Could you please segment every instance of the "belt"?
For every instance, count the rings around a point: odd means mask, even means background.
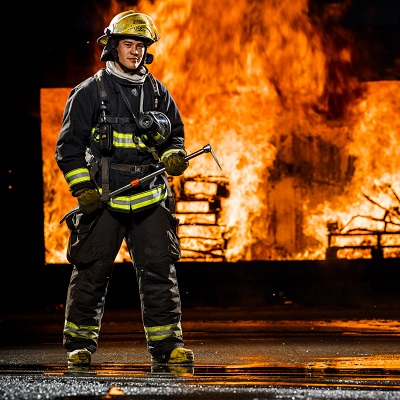
[[[134,165],[122,164],[111,163],[110,167],[111,169],[123,171],[133,173],[143,173],[147,172],[151,170],[151,164],[138,165]],[[92,157],[89,162],[92,167],[92,171],[94,166],[95,169],[94,174],[96,173],[98,165],[100,167],[102,163],[102,159]]]
[[[110,168],[116,170],[128,172],[133,173],[144,173],[150,171],[151,167],[151,165],[150,164],[142,165],[131,165],[121,164],[111,163],[111,164]]]

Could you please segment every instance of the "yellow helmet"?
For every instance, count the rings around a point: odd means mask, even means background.
[[[125,11],[118,14],[113,18],[109,25],[104,31],[105,34],[98,38],[97,43],[103,46],[106,46],[110,37],[114,37],[118,38],[119,36],[123,37],[130,36],[138,38],[144,41],[149,46],[160,39],[160,35],[151,17],[145,14],[132,10],[128,11]]]

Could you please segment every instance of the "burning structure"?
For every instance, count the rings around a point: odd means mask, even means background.
[[[341,231],[342,225],[347,227],[356,215],[368,216],[358,228],[374,232],[392,233],[378,246],[384,257],[400,257],[400,220],[397,195],[400,191],[400,108],[398,97],[400,82],[396,80],[360,80],[354,72],[357,51],[355,38],[338,22],[351,6],[351,1],[328,2],[290,1],[220,1],[208,6],[201,1],[166,0],[162,1],[140,1],[134,6],[113,0],[107,13],[103,13],[103,25],[107,26],[112,16],[126,9],[135,8],[154,17],[162,39],[151,48],[156,60],[148,69],[169,87],[182,113],[186,129],[186,148],[190,154],[207,143],[211,143],[223,168],[222,172],[207,155],[193,159],[183,177],[170,179],[177,202],[177,214],[184,261],[318,260],[327,257],[372,257],[374,253],[363,251],[363,239]],[[67,226],[58,224],[63,215],[76,205],[54,161],[55,141],[60,127],[62,113],[70,88],[41,89],[41,103],[46,263],[64,263],[68,237]],[[95,41],[102,32],[95,32],[93,40],[93,74],[103,65],[99,62],[100,48],[96,48]],[[128,261],[126,250],[122,248],[117,261]],[[347,244],[332,243],[345,233]],[[371,242],[366,244],[367,250],[377,247]],[[392,194],[382,191],[382,187],[391,188]]]
[[[400,248],[400,243],[397,236],[400,235],[400,198],[390,185],[380,187],[382,192],[391,197],[389,204],[393,201],[397,201],[399,205],[386,208],[369,197],[365,193],[364,195],[369,201],[384,211],[380,218],[373,217],[369,215],[358,215],[354,216],[343,226],[341,222],[328,222],[327,226],[328,230],[328,247],[326,253],[326,259],[335,259],[338,255],[338,251],[359,250],[359,257],[363,251],[370,251],[369,255],[373,258],[383,258],[387,251]]]

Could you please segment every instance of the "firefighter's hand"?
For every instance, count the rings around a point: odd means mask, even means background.
[[[176,153],[173,153],[164,159],[163,161],[166,171],[169,175],[176,176],[182,175],[189,165],[189,161],[185,160],[186,153],[182,150]]]
[[[78,199],[79,207],[80,211],[84,214],[89,214],[101,208],[102,208],[103,204],[101,199],[97,190],[93,189],[82,189],[75,194]]]

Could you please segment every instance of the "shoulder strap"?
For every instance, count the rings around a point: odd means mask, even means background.
[[[157,83],[153,75],[152,75],[149,71],[148,76],[153,87],[154,93],[154,99],[155,97],[154,105],[155,111],[157,111],[159,107],[159,105],[160,93],[158,88]]]
[[[100,111],[101,109],[100,117],[100,121],[105,127],[107,123],[108,99],[106,85],[104,81],[104,77],[105,69],[101,68],[95,75],[97,85],[99,90],[100,104]],[[110,158],[102,152],[102,201],[106,202],[109,201],[109,195],[110,191],[109,184],[109,174]],[[110,134],[110,132],[107,133]]]
[[[102,122],[106,122],[106,111],[108,111],[108,97],[106,85],[104,81],[104,78],[105,68],[101,68],[94,76],[95,76],[99,92],[100,102],[101,115],[100,118]]]
[[[154,94],[154,111],[157,111],[159,107],[160,94],[156,80],[153,75],[149,72],[148,73],[148,77],[153,88]],[[159,158],[158,153],[155,147],[149,147],[150,151],[155,161],[159,161]]]
[[[97,84],[98,84],[100,99],[102,101],[107,101],[108,99],[106,87],[103,76],[105,72],[105,68],[101,68],[94,76],[95,76]]]

